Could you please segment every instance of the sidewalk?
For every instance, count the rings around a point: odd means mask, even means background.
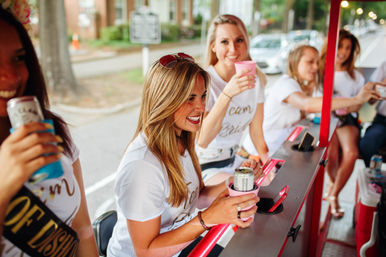
[[[133,51],[126,53],[122,53],[111,51],[106,51],[98,50],[92,51],[79,49],[78,51],[71,50],[73,68],[75,75],[78,79],[83,78],[89,78],[91,77],[114,73],[135,68],[142,68],[142,47],[136,47]],[[204,47],[202,47],[198,41],[190,41],[192,42],[175,43],[153,46],[149,46],[149,65],[162,56],[169,53],[184,52],[195,57],[203,55],[204,51]]]

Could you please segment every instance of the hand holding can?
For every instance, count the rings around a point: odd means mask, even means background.
[[[32,122],[41,122],[50,124],[52,128],[53,128],[53,120],[44,120],[44,118],[38,101],[36,97],[32,96],[24,96],[20,97],[14,98],[8,101],[7,106],[8,116],[10,120],[12,126],[11,133],[16,129],[25,124]],[[63,171],[62,166],[59,159],[58,161],[48,164],[44,166],[39,169],[30,177],[29,182],[32,183],[37,183],[48,179],[55,178],[59,177],[63,175]],[[49,132],[55,135],[55,129],[48,129],[40,132]]]
[[[257,196],[260,188],[257,185],[254,180],[254,173],[252,169],[248,167],[240,167],[235,170],[234,177],[234,182],[230,184],[229,180],[225,181],[228,189],[230,197],[245,195],[246,194],[254,194]],[[253,205],[246,208],[240,209],[238,214],[239,216],[241,211],[245,211],[250,209],[255,205]],[[239,218],[243,221],[246,221],[249,217],[245,218]],[[253,218],[254,216],[255,215],[250,216]]]

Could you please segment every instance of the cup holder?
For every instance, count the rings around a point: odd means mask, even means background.
[[[274,202],[272,198],[260,198],[260,200],[257,204],[258,210],[257,208],[257,213],[268,215],[274,215],[279,213],[283,211],[284,208],[282,203],[272,212],[268,212],[270,208],[274,205]]]
[[[292,145],[291,149],[296,151],[305,152],[310,152],[314,151],[315,148],[312,145],[307,147],[301,146],[299,147],[300,144],[295,144],[293,145]]]

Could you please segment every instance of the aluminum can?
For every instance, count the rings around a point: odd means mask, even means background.
[[[254,173],[252,169],[248,167],[240,167],[235,170],[234,175],[234,190],[239,191],[250,191],[254,189]]]
[[[11,99],[7,102],[7,108],[8,116],[10,120],[12,127],[11,131],[16,129],[25,124],[32,122],[43,122],[49,123],[53,126],[52,120],[45,120],[39,102],[35,96],[24,96]],[[33,184],[38,183],[47,179],[52,178],[59,177],[63,174],[63,170],[59,160],[42,167],[33,173],[29,179],[29,182]],[[48,129],[44,130],[51,133],[55,133],[53,129]]]
[[[7,102],[7,110],[10,121],[13,129],[16,129],[21,126],[28,123],[33,122],[38,122],[44,119],[40,105],[36,97],[34,96],[22,96],[24,97],[19,97],[11,99]]]
[[[377,175],[381,175],[382,157],[381,155],[376,154],[371,157],[370,164],[370,169],[372,174]]]

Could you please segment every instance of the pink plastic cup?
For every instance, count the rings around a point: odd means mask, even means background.
[[[255,76],[256,74],[256,62],[254,61],[243,61],[239,62],[236,62],[235,65],[236,73],[240,72],[247,69],[248,71],[249,69],[248,75],[252,75]]]
[[[244,195],[246,194],[250,194],[252,193],[256,195],[257,196],[259,191],[260,187],[259,188],[255,182],[254,184],[254,188],[256,189],[249,191],[237,191],[233,189],[233,183],[229,183],[227,180],[227,186],[229,193],[229,194],[231,197]],[[245,211],[250,209],[255,205],[252,205],[246,208],[242,209],[242,211]],[[254,218],[254,215],[251,216],[246,218],[243,218],[240,220],[245,221],[250,217]]]

